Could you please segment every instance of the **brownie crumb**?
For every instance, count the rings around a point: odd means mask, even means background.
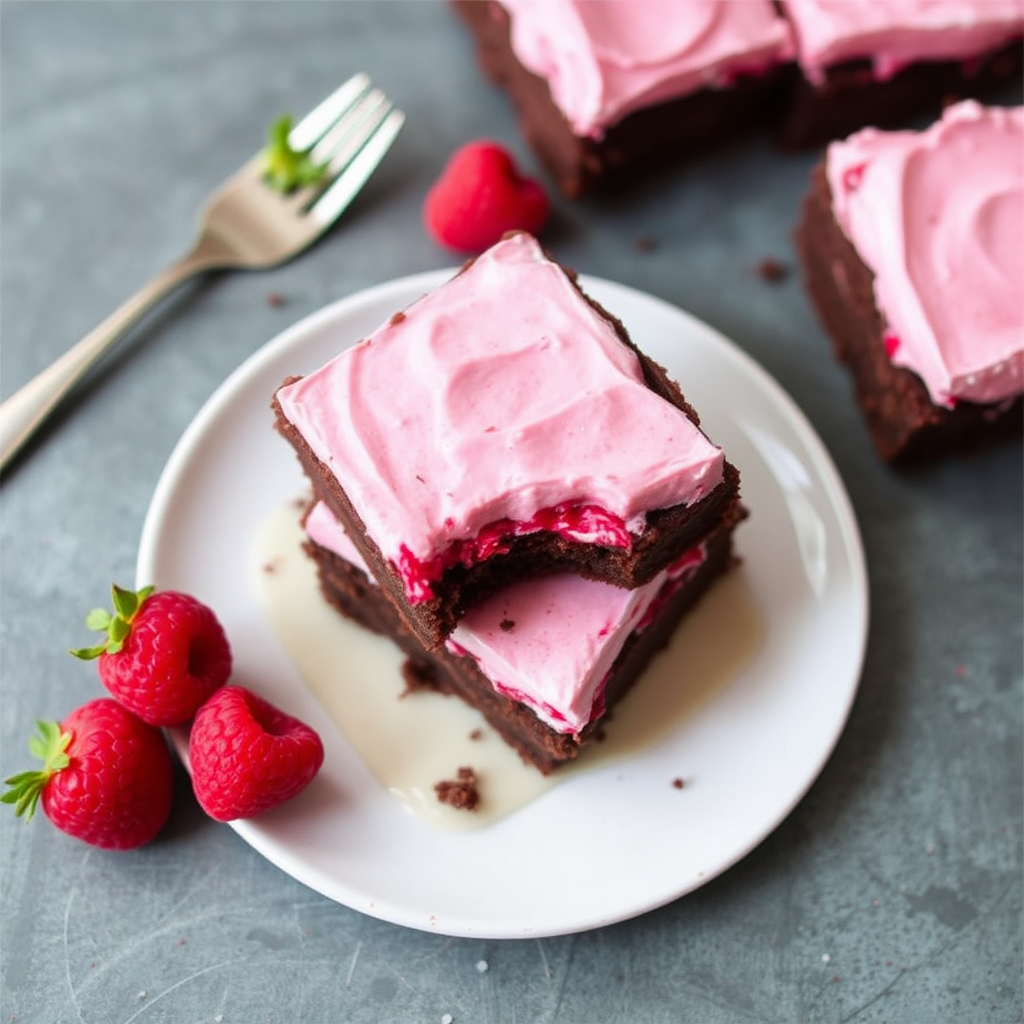
[[[279,292],[275,291],[271,291],[266,294],[266,302],[269,307],[282,307],[285,303],[285,297]]]
[[[457,779],[443,780],[435,784],[434,788],[438,800],[460,810],[474,811],[478,807],[480,799],[476,773],[472,768],[464,766],[457,769]]]
[[[405,684],[405,688],[399,696],[403,698],[410,694],[426,690],[441,692],[441,688],[434,670],[427,662],[411,658],[406,658],[401,667],[401,674]]]
[[[685,785],[684,779],[680,777],[677,777],[672,780],[672,786],[677,789],[683,789]]]
[[[472,741],[479,741],[483,739],[484,734],[482,729],[476,728],[471,731],[468,738]]]
[[[272,574],[276,572],[279,566],[279,560],[275,559],[264,563],[262,568],[264,573],[268,574]]]
[[[646,236],[641,236],[636,239],[634,243],[635,250],[640,253],[646,253],[653,252],[657,247],[657,243],[653,238]]]
[[[515,626],[515,621],[507,618],[502,620],[499,624],[500,629],[505,632],[511,632]]]
[[[391,326],[396,326],[406,320],[406,314],[401,311],[396,311],[391,317],[389,322]]]
[[[789,275],[789,268],[779,260],[768,257],[758,263],[757,271],[760,277],[764,280],[771,283],[782,281]]]

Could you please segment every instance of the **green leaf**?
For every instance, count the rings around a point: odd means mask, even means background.
[[[89,612],[86,618],[86,624],[89,629],[99,631],[103,631],[107,629],[111,620],[110,614],[106,609],[96,608]]]
[[[134,591],[126,590],[114,584],[112,588],[112,603],[117,616],[130,622],[139,607],[140,602],[138,596]]]
[[[36,723],[37,731],[29,740],[30,752],[43,761],[43,768],[16,773],[3,781],[8,788],[0,797],[0,802],[14,805],[16,816],[24,816],[26,821],[31,820],[43,791],[54,774],[68,767],[70,760],[67,750],[72,738],[70,733],[62,731],[57,722],[40,720]]]
[[[329,163],[316,164],[312,157],[312,147],[302,150],[293,148],[288,138],[293,124],[291,117],[286,115],[275,120],[268,129],[267,145],[263,154],[264,178],[269,186],[284,193],[289,193],[300,187],[316,185],[325,180],[329,171]]]
[[[106,634],[106,639],[101,643],[93,646],[71,649],[69,653],[82,660],[92,660],[103,654],[117,654],[123,649],[124,641],[130,636],[132,623],[146,601],[156,588],[150,585],[135,591],[113,584],[111,590],[111,598],[114,610],[114,614],[100,608],[93,609],[86,617],[87,628]]]
[[[108,644],[104,643],[96,646],[82,648],[70,649],[68,653],[81,660],[94,660],[107,651]]]

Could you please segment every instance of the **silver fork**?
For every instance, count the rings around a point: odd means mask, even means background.
[[[312,147],[312,162],[329,165],[323,183],[284,194],[272,190],[263,179],[264,158],[261,151],[213,193],[202,212],[197,239],[191,251],[152,280],[72,348],[0,405],[0,471],[4,467],[97,360],[158,301],[191,277],[205,271],[230,268],[267,269],[289,260],[317,240],[348,206],[388,150],[403,124],[404,116],[363,73],[349,79],[290,130],[289,142],[296,151]]]

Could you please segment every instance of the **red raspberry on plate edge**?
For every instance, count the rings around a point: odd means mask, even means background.
[[[113,614],[103,609],[95,609],[86,617],[88,627],[108,634],[105,640],[96,646],[71,650],[72,655],[86,660],[97,658],[101,681],[111,695],[150,725],[171,726],[187,723],[210,694],[227,682],[231,674],[232,654],[223,628],[212,610],[192,596],[172,590],[156,591],[150,586],[136,592],[112,586]]]
[[[173,793],[173,771],[171,754],[161,731],[145,722],[111,698],[95,698],[71,713],[61,723],[40,721],[29,745],[31,752],[43,761],[43,768],[19,773],[4,780],[10,788],[0,796],[3,803],[15,804],[15,813],[30,820],[39,802],[48,819],[61,831],[98,847],[117,850],[133,849],[150,841],[161,830],[170,815]]]
[[[324,752],[320,737],[313,729],[243,687],[228,685],[217,690],[198,711],[192,725],[189,740],[189,758],[194,792],[202,808],[215,820],[226,821],[253,816],[292,798],[308,785],[323,764]]]

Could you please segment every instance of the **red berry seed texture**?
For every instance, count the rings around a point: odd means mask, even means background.
[[[171,755],[161,730],[148,725],[111,698],[98,698],[73,711],[62,723],[38,722],[39,733],[30,742],[30,750],[44,761],[44,768],[20,773],[5,780],[9,788],[1,798],[29,821],[40,800],[46,816],[58,829],[87,843],[106,849],[125,850],[143,845],[155,837],[170,816],[173,792],[173,771]]]
[[[201,806],[214,819],[225,821],[251,817],[295,796],[313,779],[323,762],[324,752],[320,738],[313,729],[243,687],[228,685],[214,693],[195,716],[189,739],[189,756],[194,791]]]
[[[171,590],[154,592],[150,587],[135,593],[115,586],[112,591],[115,614],[97,608],[87,617],[87,625],[108,634],[106,641],[96,646],[71,651],[80,658],[97,658],[101,681],[110,694],[150,725],[171,727],[189,722],[209,695],[228,681],[233,659],[224,630],[213,611],[192,596]]]

